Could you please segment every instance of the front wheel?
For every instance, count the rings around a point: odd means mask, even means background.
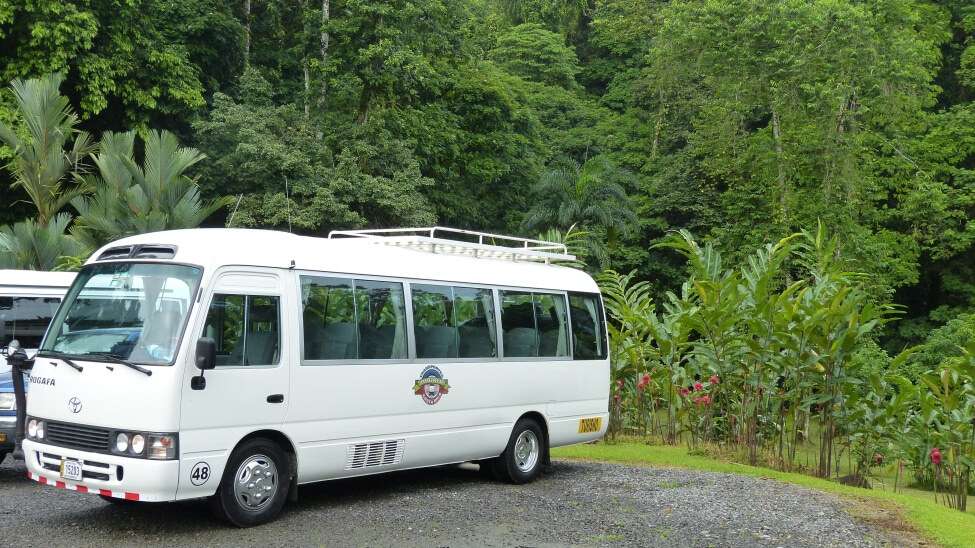
[[[211,505],[216,515],[239,527],[250,527],[271,521],[279,514],[287,498],[291,478],[290,461],[282,449],[273,441],[261,437],[245,442],[232,453],[223,474],[218,491],[211,500]]]
[[[492,471],[495,477],[501,480],[517,484],[522,484],[530,482],[537,478],[541,471],[547,450],[542,428],[534,419],[524,418],[516,423],[504,452],[492,462]]]

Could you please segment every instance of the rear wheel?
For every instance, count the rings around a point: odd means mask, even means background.
[[[211,505],[216,515],[239,527],[248,527],[268,522],[278,515],[286,501],[291,481],[290,461],[285,453],[275,442],[262,438],[257,438],[246,442],[232,452],[225,469],[218,491],[211,499]]]
[[[547,449],[542,428],[535,419],[525,418],[517,422],[512,432],[506,449],[498,458],[494,459],[491,466],[494,476],[500,480],[518,484],[527,483],[537,478],[541,471]]]

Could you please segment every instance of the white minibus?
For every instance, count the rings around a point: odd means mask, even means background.
[[[271,231],[230,229],[197,229],[160,232],[125,238],[99,249],[84,265],[57,312],[32,365],[25,450],[29,476],[40,483],[99,495],[110,501],[170,501],[208,497],[216,513],[239,527],[272,520],[301,484],[389,471],[473,461],[499,479],[521,484],[535,479],[547,462],[549,447],[592,441],[604,436],[608,421],[609,367],[605,318],[598,286],[584,271],[556,264],[573,259],[562,244],[439,228],[334,232],[324,239]]]
[[[5,350],[12,340],[16,340],[29,358],[34,354],[61,300],[74,278],[74,273],[0,269],[0,349]],[[0,352],[0,464],[4,461],[7,454],[15,448],[17,407],[13,376],[4,352]]]

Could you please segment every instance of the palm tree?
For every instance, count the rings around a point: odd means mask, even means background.
[[[87,133],[76,129],[78,118],[73,112],[67,98],[61,95],[59,89],[63,79],[63,74],[53,74],[38,79],[14,80],[11,86],[23,128],[24,138],[13,128],[0,121],[0,140],[13,150],[13,158],[7,166],[14,178],[13,187],[21,187],[37,209],[36,227],[47,227],[55,215],[73,199],[85,193],[88,189],[83,185],[70,184],[69,180],[78,178],[83,171],[82,160],[96,148]],[[73,136],[73,143],[68,143]]]
[[[0,268],[11,268],[41,270],[56,270],[71,258],[82,254],[84,250],[81,244],[65,232],[71,220],[70,213],[58,213],[45,224],[30,219],[16,223],[11,226],[0,227]]]
[[[570,160],[561,161],[543,175],[533,189],[535,200],[534,205],[527,214],[524,223],[526,230],[538,231],[550,228],[567,228],[576,226],[589,233],[590,240],[594,240],[596,230],[605,230],[608,240],[613,241],[618,234],[628,234],[638,219],[629,198],[621,183],[631,177],[630,173],[620,168],[601,155],[588,160],[581,166]],[[592,254],[598,259],[603,256],[599,252]],[[590,246],[594,252],[599,248]]]
[[[144,157],[142,165],[137,164],[134,157],[135,131],[122,133],[106,132],[102,138],[100,151],[93,158],[99,174],[85,179],[95,190],[94,195],[76,197],[71,203],[79,213],[72,233],[92,248],[128,235],[164,230],[197,227],[210,215],[229,203],[229,197],[207,202],[201,198],[195,178],[186,175],[186,171],[205,157],[197,149],[180,146],[175,134],[165,131],[151,131],[145,135]]]

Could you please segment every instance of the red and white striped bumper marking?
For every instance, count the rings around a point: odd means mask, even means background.
[[[110,490],[102,489],[91,489],[83,485],[67,483],[59,480],[51,480],[45,477],[27,471],[28,478],[39,483],[53,486],[58,488],[77,491],[83,493],[89,493],[135,501],[141,500],[139,494],[130,492],[114,492]]]

